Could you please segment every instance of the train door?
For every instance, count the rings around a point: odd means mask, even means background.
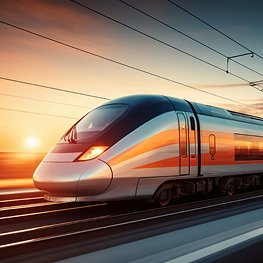
[[[187,113],[188,120],[189,126],[189,148],[190,168],[190,174],[194,176],[200,175],[199,164],[200,159],[198,151],[199,150],[198,141],[198,130],[196,117],[191,113]]]
[[[181,112],[180,112],[178,113],[177,114],[178,119],[179,143],[179,174],[182,175],[187,175],[190,173],[189,150],[189,132],[187,119],[185,114]]]

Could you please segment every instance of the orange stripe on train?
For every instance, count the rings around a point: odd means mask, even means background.
[[[111,160],[110,159],[109,164],[112,166],[118,164],[122,162],[130,159],[139,155],[156,149],[174,144],[178,144],[178,130],[176,129],[172,129],[170,130],[161,132],[148,138],[142,142],[141,142],[125,151],[115,157]]]
[[[166,159],[161,160],[147,164],[137,167],[133,168],[135,169],[139,169],[154,168],[161,168],[178,167],[179,165],[179,157],[177,156],[178,157],[174,157]]]
[[[220,165],[224,166],[225,165],[229,165],[248,164],[246,165],[253,164],[263,164],[263,160],[259,160],[239,161],[235,161],[234,159],[234,155],[228,152],[221,152],[220,154],[216,154],[213,160],[211,158],[211,154],[207,153],[201,155],[202,161],[202,166],[207,166]],[[142,165],[134,168],[132,169],[138,169],[159,168],[165,168],[178,167],[179,165],[179,157],[177,156],[178,157],[174,157],[161,160]],[[187,165],[182,165],[182,167],[189,166]]]
[[[203,130],[201,133],[201,138],[202,144],[209,143],[209,134],[215,134],[216,138],[216,153],[212,161],[211,156],[209,153],[203,153],[201,157],[202,166],[219,165],[227,165],[250,164],[262,164],[263,160],[236,161],[234,155],[234,134],[229,132],[220,132],[216,131]],[[172,129],[170,130],[161,132],[155,135],[148,138],[144,141],[134,146],[113,158],[113,159],[108,162],[112,166],[135,157],[144,153],[166,146],[174,144],[178,144],[178,129]],[[172,167],[179,167],[179,156],[144,164],[133,169],[159,168]],[[226,147],[229,149],[226,151],[222,150]]]

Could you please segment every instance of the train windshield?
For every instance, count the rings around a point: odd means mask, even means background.
[[[125,113],[128,108],[128,105],[118,104],[111,104],[113,105],[108,105],[100,107],[90,112],[75,125],[71,129],[64,137],[65,141],[73,142],[82,141],[92,141],[98,135],[108,127],[116,120]]]

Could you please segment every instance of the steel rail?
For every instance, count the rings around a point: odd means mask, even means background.
[[[7,190],[9,191],[4,190],[0,191],[0,200],[2,201],[12,199],[36,197],[43,197],[43,192],[37,189],[17,189],[13,190]]]
[[[26,204],[26,205],[24,204],[22,205],[8,206],[0,208],[0,215],[2,211],[21,209],[28,208],[42,207],[47,206],[53,206],[58,205],[58,203],[46,202],[42,202],[40,203]]]
[[[39,242],[57,239],[65,237],[75,236],[80,234],[84,234],[92,232],[110,229],[117,227],[125,226],[137,223],[140,223],[149,221],[157,219],[165,218],[177,215],[180,215],[192,212],[201,211],[207,209],[214,208],[237,203],[263,198],[263,194],[260,195],[248,197],[241,199],[228,201],[226,202],[215,204],[211,204],[206,206],[193,208],[188,209],[169,213],[156,215],[132,220],[108,225],[105,226],[95,227],[78,231],[60,234],[55,235],[51,235],[43,237],[30,239],[11,243],[0,245],[0,249],[3,248],[14,247],[12,246],[22,245]],[[132,213],[128,213],[124,214],[115,216],[115,218],[124,216],[128,216]],[[143,211],[138,211],[140,212],[136,212],[136,213],[140,213]],[[163,209],[165,208],[160,208]]]
[[[24,229],[11,231],[9,232],[0,233],[0,238],[3,237],[9,236],[10,235],[27,233],[33,231],[35,231],[49,229],[60,227],[68,226],[82,223],[91,222],[96,220],[107,219],[114,216],[108,215],[104,215],[102,216],[94,217],[70,221],[58,223],[46,225]]]
[[[12,199],[0,200],[0,209],[4,207],[11,206],[24,205],[29,204],[40,203],[44,201],[44,197],[43,196],[41,197],[34,197],[26,198]]]
[[[106,203],[101,203],[99,204],[95,204],[91,205],[91,204],[84,206],[71,207],[67,208],[59,209],[44,211],[37,212],[24,214],[19,214],[8,216],[6,216],[0,217],[0,223],[5,220],[11,219],[26,218],[24,217],[38,216],[48,214],[63,212],[73,211],[75,210],[88,208],[100,206],[106,205]],[[64,202],[63,204],[65,204]]]
[[[75,204],[76,203],[63,203],[47,202],[48,205],[59,206],[61,206],[74,205],[73,207],[68,207],[60,209],[57,209],[45,211],[39,211],[21,214],[21,211],[19,214],[3,216],[2,217],[0,216],[0,224],[2,220],[13,219],[18,219],[22,217],[26,217],[37,216],[52,213],[66,212],[72,210],[84,209],[103,205],[107,205],[107,202],[101,203],[85,205],[82,205],[86,203],[81,203],[83,204],[79,206],[75,206]],[[179,208],[183,206],[191,206],[199,204],[207,203],[211,202],[224,201],[225,199],[229,199],[230,198],[225,196],[223,196],[218,197],[214,197],[207,199],[202,199],[197,201],[185,202],[173,205],[166,207],[155,208],[151,209],[151,208],[146,209],[137,211],[133,211],[132,213],[128,213],[128,214],[132,214],[144,212],[149,212],[161,210],[166,210],[170,209]],[[233,196],[231,197],[236,199],[242,197],[253,194],[263,194],[263,190],[257,190],[257,191],[241,193]],[[36,207],[41,208],[42,205],[38,203],[38,205],[34,205],[34,207],[29,205],[27,206],[17,206],[15,210],[25,209],[29,208],[30,209]],[[9,208],[3,207],[2,211],[7,211],[8,213]],[[1,216],[1,208],[0,210],[0,214]],[[46,203],[43,204],[46,205]]]
[[[8,202],[12,203],[13,202],[25,201],[36,200],[41,200],[45,198],[43,197],[31,197],[27,198],[23,198],[13,199],[0,200],[0,205],[3,203]]]
[[[5,190],[0,192],[0,196],[4,196],[7,195],[5,196],[11,195],[24,194],[39,193],[41,193],[41,191],[37,189],[33,188],[28,188],[30,189],[21,189]]]
[[[47,229],[51,228],[60,227],[78,224],[104,219],[110,219],[117,218],[123,216],[131,216],[145,212],[155,212],[159,210],[165,210],[173,208],[179,208],[186,205],[195,205],[210,201],[219,201],[223,199],[224,201],[225,197],[217,197],[219,198],[215,198],[198,201],[192,202],[185,204],[180,204],[167,207],[156,208],[144,210],[142,210],[120,214],[114,215],[105,215],[89,218],[87,218],[75,220],[64,222],[46,225],[35,227],[24,229],[11,231],[9,232],[0,233],[0,237],[3,236],[11,235],[16,234],[20,234],[32,231],[39,230]],[[257,191],[261,193],[263,192],[261,191]],[[245,194],[239,194],[242,196]],[[236,195],[235,197],[239,196],[240,195]],[[255,193],[257,192],[252,192]]]

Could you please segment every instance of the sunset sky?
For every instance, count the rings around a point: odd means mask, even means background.
[[[14,1],[0,0],[0,30],[1,34],[0,49],[0,112],[1,116],[0,129],[1,133],[0,144],[0,152],[8,151],[31,152],[47,152],[50,148],[74,122],[91,109],[105,102],[106,100],[7,81],[2,78],[11,79],[113,99],[119,97],[134,94],[163,94],[253,114],[263,117],[263,93],[250,86],[243,80],[219,70],[127,28],[68,0],[18,0]],[[241,1],[173,0],[178,4],[222,31],[259,55],[263,56],[263,36],[262,32],[263,18],[262,14],[263,4],[261,0]],[[144,15],[117,0],[77,0],[85,5],[160,40],[226,70],[226,58],[204,47]],[[247,53],[248,51],[202,23],[166,0],[124,0],[130,4],[209,46],[228,57]],[[212,96],[117,64],[10,27],[2,22],[12,24],[78,48],[158,75],[233,100],[252,106],[246,106]],[[229,61],[229,72],[249,81],[258,81],[263,79],[263,59],[246,55],[235,60],[261,74],[254,73]]]

